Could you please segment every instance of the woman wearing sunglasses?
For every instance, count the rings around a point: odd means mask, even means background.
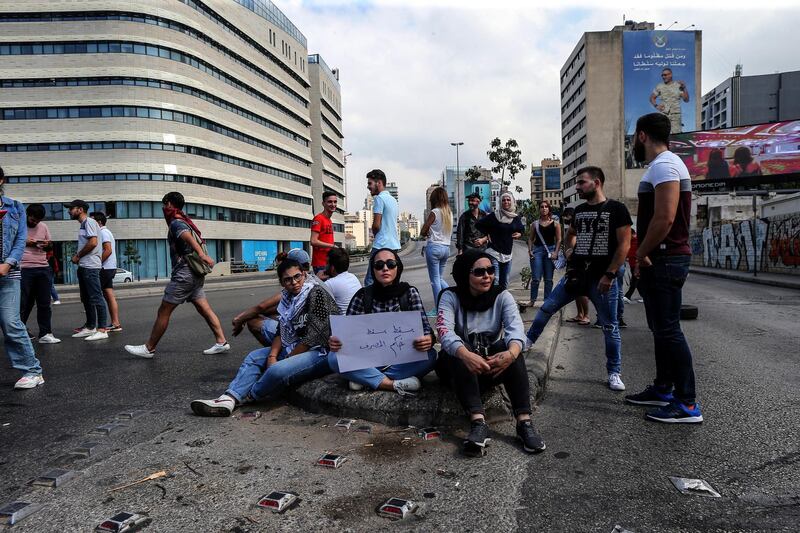
[[[330,374],[327,355],[330,326],[329,316],[341,314],[335,301],[315,277],[311,279],[297,260],[286,259],[277,266],[277,273],[282,286],[281,300],[278,306],[278,327],[272,338],[270,347],[257,349],[246,357],[237,374],[224,394],[213,400],[195,400],[190,404],[194,413],[201,416],[230,416],[235,408],[245,403],[279,395],[288,386],[293,386]]]
[[[375,313],[406,311],[419,311],[422,316],[424,335],[414,340],[414,348],[419,351],[428,353],[428,360],[346,372],[340,374],[350,381],[350,390],[362,390],[365,386],[373,390],[395,391],[402,395],[413,394],[421,388],[420,378],[432,370],[435,365],[437,354],[433,348],[434,338],[419,292],[416,288],[400,280],[403,269],[402,261],[392,249],[382,248],[373,255],[369,266],[375,281],[372,285],[361,289],[353,296],[346,315],[359,315]],[[342,349],[343,343],[342,339],[331,336],[328,343],[331,351],[328,356],[329,367],[335,372],[339,372],[336,352]]]
[[[522,320],[516,303],[512,295],[494,284],[496,269],[491,256],[483,252],[471,250],[459,255],[454,262],[452,274],[457,286],[443,291],[439,300],[437,328],[443,351],[448,354],[455,390],[461,404],[470,417],[471,429],[464,443],[464,452],[469,455],[482,455],[489,438],[489,431],[485,421],[481,392],[495,385],[502,383],[510,400],[516,421],[516,432],[526,452],[535,453],[545,449],[545,444],[532,425],[531,416],[530,387],[523,353],[526,339]]]

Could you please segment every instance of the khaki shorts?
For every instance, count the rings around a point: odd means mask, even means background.
[[[184,303],[206,298],[203,287],[205,278],[203,277],[194,275],[189,266],[185,264],[180,264],[173,269],[171,279],[164,291],[163,301],[177,305]]]

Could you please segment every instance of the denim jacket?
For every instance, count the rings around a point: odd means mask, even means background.
[[[5,196],[1,196],[2,208],[8,211],[2,220],[2,257],[0,257],[0,263],[7,263],[11,265],[13,269],[19,269],[19,264],[22,258],[23,253],[27,237],[27,228],[25,207],[21,202]]]

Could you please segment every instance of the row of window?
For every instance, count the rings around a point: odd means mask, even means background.
[[[323,139],[329,143],[337,149],[340,153],[343,149],[342,147],[323,131],[321,135]]]
[[[587,154],[584,154],[579,157],[573,162],[565,166],[563,170],[564,174],[568,174],[574,170],[575,170],[584,163],[586,162],[587,158]],[[565,189],[567,187],[565,184]]]
[[[188,216],[194,219],[284,226],[289,227],[310,228],[310,220],[275,214],[236,209],[210,205],[186,203],[183,210]],[[97,211],[104,212],[109,218],[118,219],[136,219],[163,218],[162,203],[147,201],[111,201],[107,202],[88,202],[90,206],[90,212]],[[67,208],[61,203],[45,203],[46,220],[66,220],[70,218]]]
[[[310,179],[290,172],[278,169],[259,163],[231,156],[215,151],[188,145],[148,142],[124,141],[98,141],[96,142],[46,143],[28,144],[12,144],[0,145],[0,151],[7,152],[54,151],[126,149],[151,150],[166,151],[184,153],[212,159],[272,175],[306,185],[312,184]]]
[[[344,165],[339,161],[331,154],[323,148],[322,147],[322,152],[324,156],[328,158],[333,164],[342,169]]]
[[[337,111],[324,99],[321,99],[322,104],[337,120],[341,121],[341,117]]]
[[[232,104],[209,93],[186,85],[150,78],[124,77],[95,77],[83,78],[52,78],[30,79],[12,79],[0,80],[0,87],[5,88],[60,87],[69,86],[112,86],[117,85],[147,87],[169,90],[197,97],[241,116],[284,135],[305,146],[309,146],[309,141],[291,130],[234,104]],[[265,103],[301,124],[306,128],[310,125],[307,121],[284,106],[271,99],[260,99]]]
[[[583,117],[562,139],[562,145],[566,144],[566,142],[570,140],[573,136],[582,131],[585,126],[586,122],[586,117]]]
[[[83,174],[36,176],[7,176],[6,181],[11,184],[88,182],[105,181],[159,181],[195,184],[268,197],[295,202],[306,205],[312,205],[312,199],[289,193],[209,178],[195,176],[174,174],[142,173],[116,173],[114,174]]]
[[[140,42],[126,41],[69,41],[61,42],[25,43],[0,44],[0,55],[40,55],[63,54],[88,54],[121,53],[152,56],[179,62],[191,66],[216,78],[248,94],[257,94],[265,98],[269,98],[248,85],[216,68],[209,63],[194,56],[169,47],[152,45]],[[304,107],[308,108],[308,103],[303,99],[295,98]]]
[[[303,45],[303,47],[307,47],[307,39],[288,18],[269,0],[234,0],[239,4],[277,26]]]
[[[336,175],[324,169],[323,170],[323,174],[341,184],[345,184],[343,178]]]
[[[569,65],[561,76],[561,83],[563,84],[577,64],[577,62],[581,61],[584,55],[585,51],[585,45],[581,46],[581,47],[573,58]]]
[[[335,125],[322,113],[319,114],[322,118],[323,122],[329,126],[338,136],[339,138],[343,138],[344,136],[340,129]]]
[[[573,144],[566,150],[564,151],[562,156],[564,159],[568,158],[571,154],[575,153],[579,148],[586,144],[587,140],[586,135],[583,135],[580,139]]]
[[[75,106],[71,107],[47,107],[2,109],[2,120],[64,119],[91,118],[142,118],[177,122],[202,128],[254,146],[308,166],[311,162],[288,151],[246,134],[242,133],[201,117],[186,113],[157,108],[141,106]]]
[[[570,106],[585,90],[586,86],[585,80],[578,88],[562,106],[561,110],[562,116]]]
[[[562,122],[562,130],[567,127],[568,124],[585,108],[586,104],[586,100],[583,100]]]
[[[574,85],[578,82],[580,77],[584,74],[585,70],[585,63],[581,65],[581,66],[566,86],[562,89],[561,94],[562,100],[566,96]]]

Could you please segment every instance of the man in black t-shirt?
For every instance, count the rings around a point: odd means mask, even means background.
[[[579,296],[587,296],[595,305],[598,320],[604,332],[609,389],[621,392],[625,387],[621,379],[621,340],[617,312],[620,286],[615,281],[622,269],[630,244],[632,220],[627,208],[620,202],[607,199],[603,191],[604,173],[599,167],[588,166],[577,170],[576,189],[580,198],[587,201],[575,208],[574,219],[566,238],[567,273],[556,286],[537,314],[527,335],[531,343],[535,343],[553,314]]]

